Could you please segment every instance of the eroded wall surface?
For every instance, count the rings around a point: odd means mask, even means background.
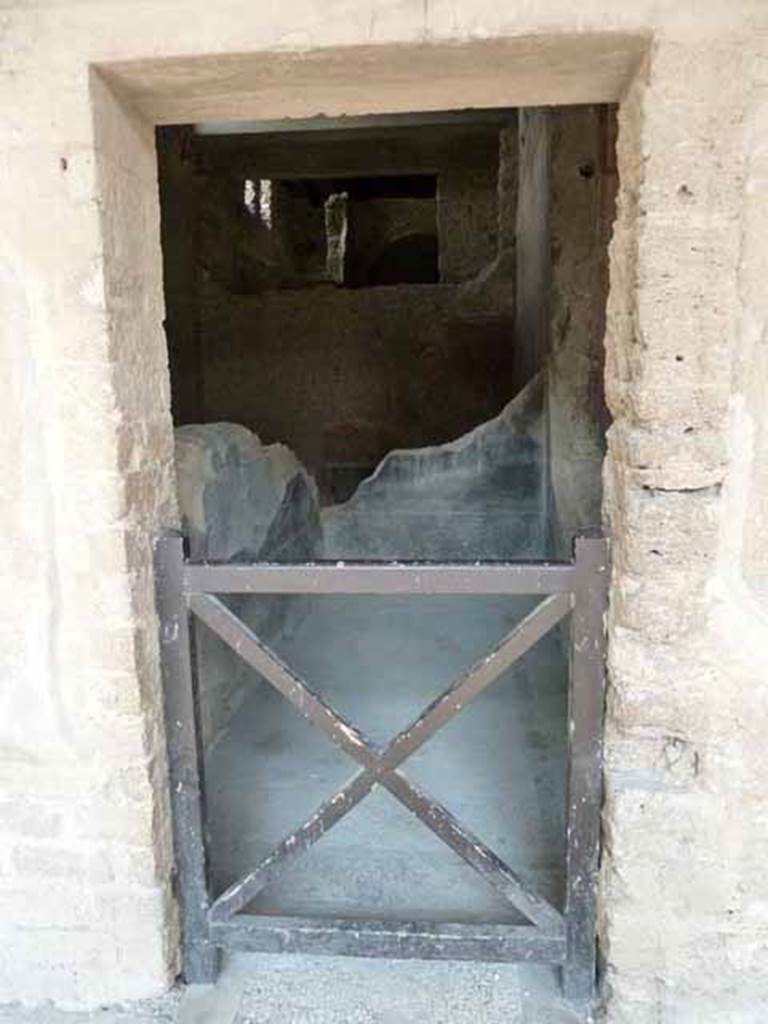
[[[744,571],[743,545],[759,512],[743,506],[760,457],[758,437],[767,411],[755,407],[742,370],[760,365],[756,337],[766,335],[765,307],[750,285],[766,254],[756,249],[750,221],[751,197],[765,170],[765,139],[754,129],[765,102],[765,35],[738,43],[727,35],[704,39],[692,36],[660,43],[622,105],[619,117],[619,215],[611,247],[611,287],[606,344],[608,405],[614,417],[605,472],[606,508],[615,540],[610,634],[602,930],[609,988],[609,1017],[616,1021],[760,1020],[768,1001],[766,906],[756,866],[768,847],[766,804],[758,781],[766,772],[765,731],[768,715],[765,683],[768,634],[765,605],[747,585],[754,568]]]
[[[666,0],[525,3],[309,4],[199,6],[193,2],[43,3],[3,7],[2,168],[0,211],[3,376],[2,587],[3,661],[1,919],[0,989],[5,999],[91,1005],[159,990],[174,974],[176,951],[149,537],[174,517],[168,382],[162,334],[157,195],[152,128],[136,111],[163,108],[176,123],[211,114],[204,86],[183,90],[191,69],[169,75],[157,105],[151,89],[117,100],[88,68],[121,60],[273,51],[288,69],[294,51],[330,46],[386,46],[393,75],[360,72],[345,51],[343,100],[301,87],[300,75],[264,88],[275,113],[404,109],[415,101],[405,44],[419,44],[420,105],[587,103],[621,99],[619,219],[612,244],[607,346],[608,401],[613,417],[606,474],[607,506],[614,538],[602,938],[607,970],[607,1019],[614,1024],[727,1020],[762,1023],[768,992],[764,874],[768,845],[764,780],[766,771],[765,436],[764,383],[766,234],[762,227],[766,173],[766,10],[763,2],[706,0],[695,7]],[[629,89],[627,35],[647,48],[648,60]],[[504,62],[496,43],[525,39],[527,62]],[[489,43],[494,58],[460,65],[464,48]],[[243,109],[243,95],[217,101],[216,111]],[[497,86],[504,74],[515,74],[516,90]],[[594,42],[615,31],[615,50]]]
[[[605,402],[605,315],[609,284],[608,246],[615,216],[618,179],[615,157],[615,107],[577,106],[551,112],[549,120],[550,143],[549,218],[551,261],[547,312],[549,316],[549,350],[547,360],[547,407],[550,487],[549,504],[553,548],[563,557],[570,557],[575,533],[602,525],[602,470],[605,451],[605,433],[609,420]]]
[[[512,395],[511,319],[496,315],[493,304],[485,303],[489,321],[481,325],[465,315],[457,287],[440,285],[401,285],[371,289],[342,289],[327,284],[307,291],[275,290],[252,296],[234,296],[210,286],[202,294],[201,324],[203,415],[206,421],[227,420],[245,424],[269,442],[282,441],[291,446],[312,472],[319,475],[326,464],[348,464],[371,468],[392,448],[439,443],[495,415]]]

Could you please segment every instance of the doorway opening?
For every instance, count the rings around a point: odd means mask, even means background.
[[[190,558],[198,562],[300,565],[317,562],[534,563],[568,556],[575,533],[599,526],[600,480],[605,422],[602,394],[602,333],[607,284],[607,246],[616,184],[611,107],[579,107],[551,112],[500,110],[320,122],[181,126],[158,130],[164,269],[179,499]],[[526,593],[455,594],[437,590],[433,596],[231,592],[221,603],[380,750],[523,623],[539,602]],[[568,807],[569,648],[563,626],[540,638],[408,762],[415,784],[430,792],[555,909],[568,902],[566,826]],[[210,622],[196,625],[199,735],[204,754],[208,849],[214,898],[230,891],[346,783],[349,759],[306,723],[261,674],[234,653]],[[271,918],[429,922],[444,926],[516,926],[527,918],[412,816],[382,785],[311,848],[253,894],[244,911]]]

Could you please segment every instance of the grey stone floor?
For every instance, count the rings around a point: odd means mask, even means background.
[[[447,963],[443,964],[247,954],[230,958],[215,986],[180,989],[154,1001],[128,1006],[106,1008],[88,1013],[66,1013],[46,1007],[25,1010],[17,1006],[0,1007],[0,1024],[426,1024],[585,1024],[586,1019],[561,1004],[554,972],[541,968]]]
[[[26,1008],[13,1004],[0,1006],[0,1024],[178,1024],[178,1017],[184,996],[181,990],[177,989],[157,999],[122,1005],[106,1007],[88,1012],[69,1012],[57,1010],[46,1004],[32,1008]]]

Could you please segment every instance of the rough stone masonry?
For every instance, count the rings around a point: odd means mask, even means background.
[[[768,9],[762,0],[681,4],[675,0],[498,2],[475,0],[256,5],[237,0],[214,7],[199,0],[29,0],[2,4],[0,263],[2,382],[2,697],[0,801],[4,838],[0,855],[0,997],[86,1007],[161,991],[176,971],[177,945],[150,549],[150,536],[175,520],[153,125],[213,119],[330,115],[460,107],[619,102],[619,211],[612,238],[606,345],[608,400],[613,417],[605,475],[614,564],[609,630],[610,666],[601,930],[606,1019],[612,1023],[763,1022],[768,998],[768,808],[766,804],[768,493],[768,297]]]

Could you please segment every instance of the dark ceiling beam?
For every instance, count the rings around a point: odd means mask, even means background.
[[[350,117],[323,117],[237,122],[204,122],[193,126],[197,135],[218,136],[289,133],[299,132],[356,131],[371,129],[376,131],[386,128],[441,126],[457,126],[500,125],[508,122],[516,114],[513,108],[494,108],[374,115]]]
[[[463,165],[487,166],[489,160],[496,161],[498,153],[498,126],[366,129],[355,132],[302,133],[270,135],[194,135],[195,155],[203,170],[233,172],[261,178],[351,177],[370,175],[438,173],[459,158]]]

